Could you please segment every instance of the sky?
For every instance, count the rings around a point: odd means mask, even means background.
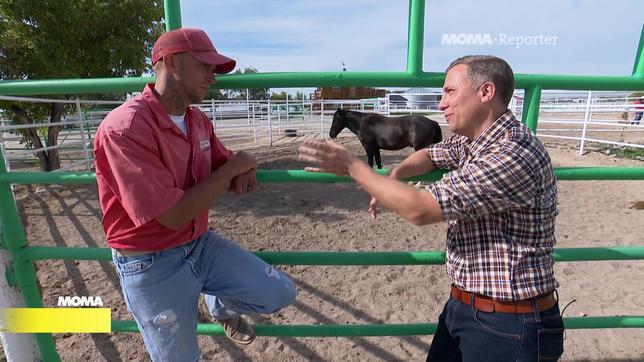
[[[488,54],[503,57],[517,73],[588,75],[631,75],[644,19],[644,0],[555,0],[525,1],[426,0],[423,71],[443,71],[453,59],[470,54]],[[327,0],[323,1],[253,0],[220,1],[206,0],[182,0],[182,26],[203,28],[210,36],[219,51],[237,60],[238,68],[253,67],[263,72],[308,71],[341,71],[344,63],[348,71],[406,71],[408,13],[409,2],[404,0]],[[519,46],[520,41],[533,44]]]

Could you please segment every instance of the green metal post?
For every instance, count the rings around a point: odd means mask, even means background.
[[[644,24],[642,28],[639,41],[639,44],[634,64],[633,71],[633,76],[644,77]]]
[[[10,253],[13,263],[13,268],[18,286],[21,290],[26,307],[31,308],[43,308],[40,292],[37,285],[37,277],[33,261],[24,259],[18,257],[19,252],[27,246],[26,236],[20,219],[18,214],[10,184],[5,182],[0,182],[0,223],[2,244]],[[51,334],[42,333],[34,335],[44,361],[61,361],[58,354]],[[0,151],[0,176],[7,174],[4,157]]]
[[[180,0],[164,0],[164,9],[166,25],[166,31],[174,30],[182,27],[181,15]]]
[[[539,109],[540,105],[541,93],[542,87],[537,85],[526,89],[523,103],[522,122],[536,134],[538,123]]]
[[[408,33],[408,41],[407,64],[407,73],[412,76],[416,76],[422,74],[423,60],[424,23],[425,7],[425,0],[409,0]]]

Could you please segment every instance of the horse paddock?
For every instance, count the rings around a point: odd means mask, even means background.
[[[370,197],[354,184],[261,184],[257,193],[243,197],[225,196],[211,208],[210,227],[253,251],[400,251],[443,250],[446,229],[444,224],[416,227],[389,212],[380,209],[378,220],[372,221],[366,211]],[[449,282],[443,265],[432,266],[303,266],[283,267],[296,281],[299,294],[295,304],[274,315],[251,317],[255,324],[379,324],[436,322],[448,294]],[[639,245],[644,231],[644,211],[635,207],[636,202],[644,200],[644,181],[561,181],[559,185],[559,215],[557,219],[558,247],[589,247]],[[325,338],[260,337],[248,347],[241,348],[218,336],[198,336],[205,360],[303,361],[424,360],[433,336]],[[100,224],[101,213],[95,186],[46,186],[27,185],[15,187],[18,208],[30,245],[104,247],[105,239]],[[561,308],[575,299],[563,316],[641,315],[644,308],[644,291],[635,280],[644,275],[644,263],[640,261],[606,261],[602,262],[560,262],[556,266]],[[112,319],[131,319],[124,305],[116,272],[110,262],[56,260],[38,262],[38,277],[45,306],[55,307],[59,296],[86,295],[100,296],[105,306],[112,308]],[[644,360],[642,329],[567,330],[563,360]],[[149,359],[139,334],[116,333],[110,334],[54,334],[58,350],[63,360],[115,361],[120,360],[144,361]],[[302,169],[305,165],[297,160],[297,148],[305,137],[290,137],[276,141],[271,148],[261,142],[252,146],[234,145],[233,150],[245,149],[259,160],[261,169]],[[556,166],[643,166],[641,161],[619,159],[595,152],[579,157],[577,151],[556,146],[547,148]],[[410,148],[402,151],[382,151],[383,167],[391,167],[414,151]],[[364,159],[364,151],[355,136],[343,134],[338,140]],[[209,320],[202,311],[202,321]]]

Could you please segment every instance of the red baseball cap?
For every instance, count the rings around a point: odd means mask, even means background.
[[[196,59],[204,63],[208,64],[217,65],[215,73],[222,74],[228,73],[235,68],[236,61],[223,55],[218,53],[208,36],[203,30],[192,28],[180,28],[162,34],[155,43],[152,52],[152,64],[154,65],[166,55],[184,52],[188,52]]]

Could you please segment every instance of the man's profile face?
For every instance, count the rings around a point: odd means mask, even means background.
[[[175,79],[185,95],[186,99],[190,104],[199,103],[203,100],[208,91],[209,87],[215,82],[215,73],[216,66],[204,63],[196,59],[189,53],[178,53],[174,55],[175,75]]]
[[[450,69],[447,73],[443,88],[442,98],[439,107],[444,113],[450,131],[453,133],[470,137],[474,130],[476,123],[480,117],[481,102],[479,92],[479,90],[472,87],[468,76],[468,66],[464,64],[459,64]]]

